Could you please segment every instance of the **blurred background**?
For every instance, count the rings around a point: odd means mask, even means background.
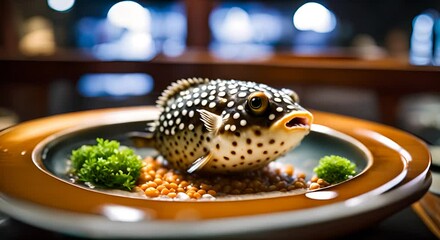
[[[434,144],[440,144],[440,0],[407,1],[403,0],[318,1],[290,0],[259,1],[197,0],[118,1],[114,0],[0,0],[0,128],[19,122],[61,113],[100,108],[154,104],[158,95],[169,83],[181,78],[201,77],[250,80],[293,89],[300,95],[302,105],[308,108],[347,115],[391,125],[411,132]]]

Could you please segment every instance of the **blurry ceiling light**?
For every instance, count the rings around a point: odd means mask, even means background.
[[[262,43],[274,43],[280,40],[282,33],[282,21],[280,16],[276,14],[260,13],[250,15],[250,19],[253,31],[253,38],[255,42]]]
[[[19,44],[19,48],[22,53],[26,55],[32,56],[37,55],[50,55],[55,52],[56,48],[53,26],[47,19],[37,16],[29,19],[25,24],[25,32],[24,36],[20,39]]]
[[[117,3],[112,6],[108,12],[107,17],[110,22],[116,26],[126,28],[130,30],[135,31],[150,32],[151,24],[151,15],[149,10],[143,7],[139,4],[135,2],[131,1],[123,1]]]
[[[66,11],[72,8],[75,2],[75,0],[47,0],[47,2],[48,6],[54,10],[59,11],[61,12]]]
[[[186,17],[183,13],[179,12],[164,12],[162,15],[161,25],[157,24],[156,23],[156,28],[159,28],[160,34],[157,34],[158,36],[166,38],[180,38],[184,39],[186,36],[186,28],[187,30],[186,21]]]
[[[234,7],[229,9],[222,9],[214,10],[213,14],[211,15],[211,19],[210,23],[213,33],[217,39],[223,42],[232,43],[243,43],[251,41],[253,36],[252,27],[250,20],[249,15],[246,11],[238,7]]]
[[[322,5],[318,3],[312,2],[308,2],[303,5],[299,8],[297,10],[294,14],[293,18],[293,22],[296,29],[303,31],[313,31],[319,33],[327,33],[333,31],[335,28],[337,23],[335,15],[329,10]]]
[[[235,44],[227,44],[222,43],[218,44],[212,44],[210,47],[214,56],[223,59],[231,59],[244,61],[252,59],[253,60],[258,60],[256,59],[262,60],[272,56],[273,52],[273,47],[268,45],[260,44],[247,43]]]
[[[176,57],[182,54],[185,50],[185,42],[183,41],[171,39],[168,39],[163,42],[163,44],[162,49],[164,54],[167,56],[172,57]]]
[[[122,37],[118,40],[113,42],[94,45],[93,52],[95,56],[102,60],[150,60],[155,56],[157,52],[156,47],[151,34],[143,32],[137,32],[129,31],[124,33]]]
[[[386,52],[380,47],[377,44],[374,38],[371,36],[367,34],[361,34],[356,36],[353,38],[353,42],[354,52],[358,55],[356,56],[362,59],[372,60],[382,58],[386,56]]]
[[[150,75],[142,73],[128,73],[124,74],[86,74],[82,76],[78,82],[77,88],[79,92],[82,96],[89,97],[105,97],[138,96],[146,95],[152,91],[154,84],[154,80]]]
[[[431,63],[433,55],[433,39],[434,23],[434,19],[432,15],[428,14],[420,14],[414,18],[413,22],[413,26],[410,47],[410,63],[417,65],[426,65]]]
[[[435,35],[435,41],[434,46],[435,44],[434,51],[434,64],[438,66],[440,65],[440,18],[437,18],[434,29]],[[440,114],[439,116],[439,124],[440,122]]]

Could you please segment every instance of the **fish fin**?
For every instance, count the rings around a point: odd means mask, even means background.
[[[286,94],[291,97],[291,98],[295,103],[299,103],[299,99],[300,101],[298,94],[294,91],[290,89],[283,88],[280,90]]]
[[[210,112],[203,109],[201,110],[200,109],[196,110],[200,113],[201,120],[208,131],[212,132],[216,135],[218,131],[222,125],[225,119],[220,116]]]
[[[154,135],[153,132],[147,132],[134,131],[126,133],[127,138],[131,140],[135,147],[150,147],[154,146],[153,135]]]
[[[202,156],[194,161],[188,169],[187,172],[191,174],[192,173],[202,168],[211,160],[212,156],[212,155],[210,152],[208,155],[204,156]]]
[[[172,83],[163,91],[161,95],[156,102],[157,106],[160,108],[164,108],[166,105],[167,101],[181,91],[185,90],[193,86],[209,82],[209,79],[205,78],[206,79],[200,78],[187,78],[189,79],[184,79],[176,80],[178,81]]]
[[[151,121],[153,122],[149,122],[145,125],[147,125],[146,130],[149,133],[153,133],[156,129],[159,124],[159,122],[157,121]]]

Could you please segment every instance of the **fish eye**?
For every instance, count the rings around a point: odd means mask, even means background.
[[[265,92],[252,92],[254,93],[250,94],[247,100],[247,104],[250,110],[256,115],[260,115],[264,113],[268,107],[269,105],[269,101],[268,97],[263,93]]]

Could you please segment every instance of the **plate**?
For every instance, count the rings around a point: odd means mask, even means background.
[[[315,123],[310,134],[299,147],[278,161],[292,163],[310,176],[312,167],[321,156],[328,154],[344,155],[357,161],[360,173],[352,179],[331,187],[301,194],[283,194],[267,197],[246,198],[237,200],[193,201],[167,201],[135,197],[102,191],[71,183],[65,175],[65,163],[71,149],[100,137],[116,138],[124,141],[124,132],[145,127],[145,122],[157,118],[158,112],[154,107],[133,107],[129,108],[106,109],[71,113],[29,121],[0,132],[0,209],[11,216],[28,223],[47,229],[77,236],[114,238],[129,237],[157,238],[164,237],[243,236],[281,235],[294,233],[298,236],[310,238],[310,233],[314,233],[313,237],[335,236],[356,230],[392,214],[420,198],[427,190],[431,182],[429,171],[430,155],[425,144],[412,135],[384,125],[338,115],[314,111]],[[321,230],[316,234],[315,227]],[[348,227],[339,227],[349,223]]]

